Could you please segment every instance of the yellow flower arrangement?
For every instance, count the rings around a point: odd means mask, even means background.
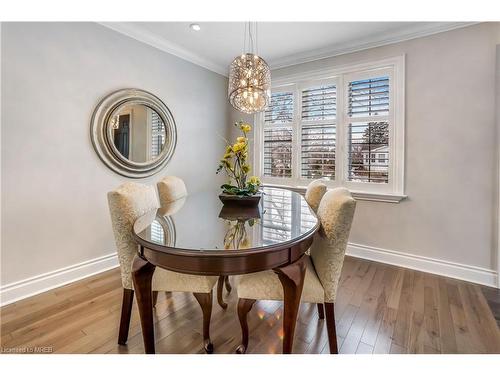
[[[230,180],[228,184],[221,185],[224,193],[248,196],[253,195],[257,193],[261,184],[259,179],[253,175],[247,182],[247,176],[251,169],[251,167],[247,161],[248,155],[248,139],[247,135],[252,129],[251,125],[241,121],[234,124],[244,135],[236,138],[236,143],[227,145],[223,158],[221,159],[216,174],[224,170],[227,174]],[[231,184],[233,179],[236,185],[237,186]]]
[[[251,131],[252,127],[248,124],[245,123],[240,125],[240,128],[245,134]]]
[[[246,146],[246,144],[245,143],[241,143],[237,142],[239,143],[235,143],[232,147],[234,153],[238,153],[243,150]]]
[[[260,179],[258,177],[254,176],[252,176],[251,178],[250,176],[249,183],[256,185],[260,185],[261,183]]]

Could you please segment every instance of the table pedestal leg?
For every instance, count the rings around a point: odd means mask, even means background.
[[[134,258],[132,266],[132,273],[134,286],[139,312],[141,322],[144,345],[146,354],[155,354],[155,349],[154,327],[153,314],[152,287],[152,278],[155,268],[156,267],[144,259],[136,255]]]
[[[274,272],[276,272],[283,287],[284,293],[284,311],[283,328],[284,332],[283,347],[283,353],[288,354],[292,353],[294,334],[301,297],[304,282],[306,266],[304,255],[298,261],[281,268],[274,269]]]

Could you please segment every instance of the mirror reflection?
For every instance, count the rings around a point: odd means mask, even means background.
[[[261,216],[260,206],[242,208],[238,206],[224,205],[219,214],[219,218],[224,219],[227,226],[227,229],[224,238],[224,249],[246,249],[250,247],[253,241],[250,238],[254,225],[258,224]]]
[[[146,228],[152,241],[167,246],[175,247],[176,239],[176,235],[175,226],[172,218],[168,217],[158,217],[151,222],[148,228]]]
[[[114,145],[116,149],[122,156],[131,161],[142,163],[153,160],[160,155],[165,145],[166,135],[166,128],[159,114],[154,110],[147,106],[140,104],[122,106],[110,120],[110,124],[112,139]]]
[[[174,238],[176,247],[183,249],[196,251],[239,250],[268,246],[295,240],[312,230],[319,223],[316,215],[312,212],[304,198],[299,194],[290,190],[278,189],[264,187],[261,202],[258,206],[248,207],[242,207],[238,205],[222,205],[219,199],[217,190],[210,190],[193,193],[180,200],[174,201],[159,209],[146,214],[139,219],[134,226],[134,232],[145,241],[163,245],[168,242],[168,238]]]

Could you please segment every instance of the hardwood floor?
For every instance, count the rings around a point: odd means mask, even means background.
[[[497,322],[498,327],[500,328],[500,289],[493,288],[485,286],[483,286],[482,289],[483,295],[484,295],[493,314]]]
[[[500,331],[480,286],[465,282],[416,271],[353,258],[346,258],[335,308],[339,353],[500,353]],[[117,344],[122,294],[119,270],[115,269],[7,306],[0,310],[2,351],[36,347],[57,353],[144,353],[137,307],[134,301],[128,344],[124,347]],[[202,345],[202,314],[198,304],[190,293],[159,293],[155,314],[156,353],[204,353]],[[248,317],[250,333],[248,353],[280,353],[282,341],[282,303],[269,301],[256,302]],[[329,353],[325,321],[319,320],[316,305],[302,303],[295,334],[294,353]],[[229,306],[226,312],[214,302],[211,327],[211,336],[216,353],[233,353],[240,342],[240,330],[236,310],[236,289],[230,295],[224,294]]]

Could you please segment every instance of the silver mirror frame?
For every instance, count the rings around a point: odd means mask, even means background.
[[[91,124],[90,135],[93,146],[99,157],[107,167],[119,174],[131,178],[145,178],[159,172],[170,160],[175,150],[177,139],[177,131],[175,121],[172,114],[163,101],[153,94],[143,90],[132,88],[127,89],[123,89],[113,92],[102,99],[96,107],[91,118]],[[123,105],[136,104],[146,106],[157,112],[164,124],[167,135],[165,144],[160,154],[154,159],[147,162],[136,162],[129,160],[121,155],[116,148],[111,137],[110,124],[110,119]]]

